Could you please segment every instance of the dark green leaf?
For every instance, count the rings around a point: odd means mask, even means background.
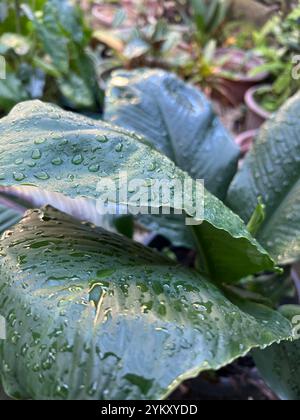
[[[281,308],[282,314],[292,321],[294,320],[295,333],[298,337],[297,341],[278,344],[276,344],[262,351],[254,351],[254,357],[256,364],[267,383],[278,396],[283,400],[300,400],[300,342],[299,338],[300,328],[300,306],[287,306]]]
[[[62,77],[58,79],[58,85],[62,94],[63,95],[68,106],[74,109],[88,109],[93,108],[94,102],[94,93],[90,89],[86,82],[82,77],[70,72],[67,77]]]
[[[6,79],[2,80],[0,78],[0,110],[4,111],[8,111],[15,105],[19,102],[29,99],[26,91],[20,80],[16,74],[12,72],[8,72],[6,75]]]
[[[82,196],[97,199],[103,191],[97,189],[97,184],[104,176],[108,181],[121,182],[120,173],[127,172],[128,182],[138,178],[150,184],[156,180],[172,181],[177,180],[183,184],[188,178],[187,174],[180,170],[170,160],[147,145],[144,139],[134,134],[108,124],[63,111],[57,107],[34,101],[20,104],[5,118],[0,121],[0,145],[2,185],[7,186],[30,184],[52,192],[58,192],[74,198]],[[197,240],[205,263],[205,267],[213,279],[220,282],[225,281],[234,282],[246,275],[272,269],[273,263],[266,251],[252,238],[242,221],[216,198],[209,193],[205,192],[204,224],[195,227]],[[183,206],[176,201],[174,207],[194,217],[197,206],[196,197],[191,195],[191,204]],[[135,194],[128,191],[129,199]]]
[[[186,171],[195,179],[204,179],[206,188],[218,196],[223,198],[236,169],[238,154],[238,150],[229,135],[215,115],[209,102],[200,92],[190,86],[186,85],[172,74],[154,70],[140,71],[132,72],[119,71],[114,74],[108,87],[105,118],[121,126],[135,131],[146,137],[155,148],[171,159],[182,169]],[[147,216],[140,218],[140,222],[147,228],[165,236],[175,245],[189,247],[194,247],[194,242],[192,236],[182,222],[182,218],[173,216],[161,218]]]
[[[263,127],[253,148],[233,182],[230,188],[228,199],[229,206],[242,217],[244,221],[248,221],[257,204],[258,197],[262,197],[262,201],[266,206],[266,218],[258,232],[257,238],[269,251],[278,263],[286,264],[299,260],[300,256],[300,135],[299,127],[300,109],[300,94],[297,94]]]
[[[185,84],[172,74],[155,70],[129,72],[119,71],[114,73],[108,88],[105,118],[110,121],[139,133],[148,139],[155,148],[170,158],[182,169],[187,172],[195,179],[204,179],[206,188],[219,197],[223,199],[236,170],[239,152],[231,137],[214,113],[211,104],[197,89]]]
[[[156,235],[161,235],[168,239],[174,247],[184,247],[188,249],[194,249],[196,246],[192,231],[185,226],[185,216],[178,216],[171,214],[169,215],[162,215],[158,216],[148,215],[142,215],[138,217],[138,223],[143,227],[150,232],[155,232]]]
[[[7,340],[0,341],[1,375],[6,392],[15,398],[28,399],[70,399],[75,400],[98,399],[155,399],[165,397],[184,379],[196,376],[200,371],[217,369],[249,351],[252,347],[264,347],[276,341],[287,339],[291,334],[291,327],[288,321],[279,314],[260,305],[241,303],[241,308],[231,303],[212,285],[195,272],[180,267],[150,250],[125,239],[79,222],[49,207],[43,211],[33,211],[11,231],[6,234],[1,242],[0,311],[7,321]]]

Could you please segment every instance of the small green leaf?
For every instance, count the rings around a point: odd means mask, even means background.
[[[211,104],[199,90],[183,82],[173,74],[155,70],[139,70],[132,72],[118,71],[113,74],[107,90],[105,119],[139,133],[145,137],[153,147],[174,161],[177,166],[191,175],[195,179],[204,179],[205,187],[219,198],[223,198],[236,171],[239,151],[233,140],[214,113]],[[161,234],[178,246],[194,247],[194,242],[191,234],[182,223],[183,218],[177,217],[146,217],[138,219],[147,229],[155,229],[156,234]]]
[[[0,121],[0,135],[1,171],[6,175],[0,184],[5,187],[29,185],[35,186],[47,191],[61,193],[72,198],[85,197],[98,200],[103,192],[98,183],[103,177],[107,181],[117,183],[122,181],[122,172],[127,174],[127,187],[132,180],[142,180],[149,185],[155,181],[180,182],[182,186],[186,180],[191,180],[186,173],[176,167],[174,163],[148,145],[145,139],[123,129],[98,121],[60,110],[58,107],[35,101],[20,104],[5,118]],[[240,218],[233,213],[220,201],[205,190],[203,223],[195,227],[197,240],[201,247],[206,264],[209,268],[211,278],[218,282],[235,282],[248,275],[274,268],[274,264],[267,253],[250,234]],[[197,197],[191,194],[187,203],[182,204],[181,198],[173,205],[176,209],[185,211],[190,217],[195,217],[195,210],[198,206]],[[128,190],[127,203],[118,203],[116,199],[117,204],[128,204],[135,193]],[[83,158],[82,164],[74,164],[74,159],[80,154]],[[32,157],[38,148],[41,158],[36,160]]]

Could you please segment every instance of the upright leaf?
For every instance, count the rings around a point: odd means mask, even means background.
[[[58,192],[74,198],[83,197],[98,199],[102,190],[97,183],[104,177],[109,182],[122,182],[122,173],[126,172],[128,180],[127,187],[132,180],[142,180],[147,186],[156,180],[170,181],[170,186],[175,179],[183,184],[188,178],[187,174],[176,167],[174,163],[148,145],[143,138],[119,128],[81,116],[63,111],[55,106],[44,104],[38,101],[20,104],[5,118],[0,121],[0,146],[2,185],[9,186],[29,184],[53,192]],[[234,282],[246,275],[273,268],[273,262],[267,253],[251,236],[242,221],[210,193],[205,192],[204,224],[196,227],[197,238],[206,266],[213,280]],[[174,207],[185,210],[191,217],[198,204],[195,197],[191,195],[192,206],[176,202]],[[136,194],[128,189],[128,202]]]
[[[110,231],[116,232],[115,225],[116,220],[114,216],[107,214],[103,215],[98,213],[95,200],[86,198],[81,198],[73,199],[60,193],[51,192],[32,186],[24,186],[6,187],[0,186],[0,203],[4,203],[6,206],[6,212],[3,213],[3,219],[8,218],[8,212],[9,208],[12,210],[11,217],[14,221],[13,215],[14,213],[23,214],[28,209],[37,208],[41,208],[47,205],[54,207],[62,212],[70,215],[81,221],[86,221]]]
[[[31,13],[28,7],[25,8],[28,16],[32,21],[35,35],[41,44],[41,48],[35,61],[36,65],[41,65],[44,71],[48,71],[51,76],[55,71],[59,89],[67,105],[72,108],[79,109],[98,110],[102,99],[102,93],[98,85],[93,61],[86,51],[89,39],[89,35],[84,25],[82,14],[78,8],[69,0],[48,0],[43,7],[42,12],[37,14]],[[46,56],[47,60],[42,59]]]
[[[249,351],[252,347],[264,347],[278,341],[287,339],[291,334],[291,327],[288,321],[279,314],[260,305],[240,303],[241,308],[231,303],[212,285],[195,272],[180,267],[156,253],[121,237],[79,222],[49,207],[43,211],[32,211],[11,231],[6,234],[0,245],[0,311],[7,321],[7,340],[0,341],[0,373],[6,392],[15,398],[28,399],[86,400],[113,399],[154,399],[166,397],[180,382],[205,370],[217,369]]]
[[[248,221],[257,204],[258,197],[262,197],[262,201],[266,207],[266,217],[257,235],[258,240],[269,250],[271,254],[279,263],[286,264],[296,261],[300,259],[300,132],[300,93],[292,98],[261,130],[253,148],[233,182],[229,190],[228,201],[230,207],[242,217],[244,221]]]
[[[105,118],[110,121],[139,133],[148,139],[154,147],[175,162],[177,166],[190,174],[193,179],[204,179],[206,188],[220,198],[224,198],[227,190],[236,170],[239,152],[230,135],[216,116],[210,103],[200,91],[193,87],[184,83],[174,75],[161,71],[153,70],[139,71],[132,72],[119,71],[114,73],[108,87]]]

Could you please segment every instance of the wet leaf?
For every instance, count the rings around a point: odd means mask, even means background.
[[[83,197],[94,199],[101,199],[103,192],[103,180],[117,186],[124,185],[128,190],[127,201],[116,204],[129,204],[136,191],[130,191],[130,182],[137,179],[148,185],[160,180],[169,184],[170,190],[174,180],[183,184],[189,177],[167,158],[155,150],[141,137],[120,128],[61,110],[57,107],[36,101],[20,104],[5,118],[0,121],[0,139],[1,169],[5,176],[1,182],[2,186],[21,186],[27,184],[49,191],[61,193],[72,198]],[[203,262],[203,269],[216,281],[234,282],[246,275],[272,269],[274,265],[268,254],[251,236],[242,221],[216,198],[205,191],[204,223],[195,227],[196,236]],[[199,205],[198,198],[204,198],[195,196],[194,188],[188,201],[182,205],[182,200],[175,197],[175,207],[194,217]],[[124,184],[123,176],[126,172],[128,182]],[[149,205],[148,201],[142,204]]]
[[[239,152],[230,136],[214,113],[211,104],[199,90],[183,82],[172,74],[157,70],[140,70],[132,72],[118,71],[114,73],[108,87],[105,116],[107,120],[144,135],[155,148],[175,162],[177,166],[186,171],[195,179],[204,179],[206,188],[219,197],[224,198],[230,182],[235,174]],[[194,243],[191,233],[186,230],[180,217],[156,218],[158,217],[140,217],[140,223],[159,234],[163,235],[178,246],[194,247]]]
[[[31,212],[11,231],[6,233],[0,245],[1,258],[0,263],[0,312],[7,320],[7,340],[0,341],[1,377],[6,393],[20,399],[92,400],[107,399],[156,399],[165,397],[186,378],[197,376],[199,372],[218,368],[245,354],[253,347],[264,347],[278,341],[287,339],[291,334],[291,324],[279,314],[260,305],[248,303],[232,304],[212,285],[195,272],[179,267],[173,262],[142,246],[121,237],[79,222],[51,208]]]
[[[95,68],[93,61],[86,50],[88,48],[89,34],[84,24],[82,14],[79,8],[74,6],[70,0],[48,0],[39,14],[26,13],[32,21],[34,35],[36,36],[41,44],[41,48],[36,55],[35,61],[36,65],[40,65],[42,69],[51,75],[55,75],[59,89],[67,106],[73,109],[99,110],[102,100],[102,93],[98,85]]]
[[[133,72],[118,71],[114,73],[108,87],[105,118],[110,121],[141,134],[149,140],[154,147],[175,162],[177,166],[187,172],[195,179],[204,179],[206,188],[218,197],[223,198],[236,171],[239,151],[232,138],[214,113],[211,104],[199,90],[183,82],[172,74],[157,70],[150,70],[142,71],[138,70]]]
[[[257,234],[257,238],[280,264],[288,264],[298,260],[300,256],[300,145],[299,121],[300,113],[300,93],[291,98],[287,103],[261,130],[255,145],[245,161],[242,168],[235,178],[230,188],[228,199],[229,206],[242,217],[244,221],[248,221],[257,204],[258,197],[262,197],[262,201],[266,207],[266,215],[265,220]]]

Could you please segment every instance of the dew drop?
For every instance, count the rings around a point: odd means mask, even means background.
[[[91,165],[90,165],[88,169],[89,169],[90,172],[98,172],[100,168],[99,165],[95,164]]]
[[[35,149],[32,153],[32,159],[37,160],[41,158],[41,153],[39,149]]]
[[[74,156],[72,160],[72,163],[75,165],[80,165],[82,163],[84,159],[82,155],[81,154],[77,154],[79,155]]]
[[[124,144],[120,143],[115,147],[116,152],[121,152],[123,149],[123,145]]]
[[[102,137],[97,137],[97,141],[101,143],[107,143],[109,140],[107,136],[100,136]]]
[[[23,173],[19,172],[14,172],[13,175],[14,179],[19,182],[25,179],[25,175]]]
[[[52,164],[58,166],[62,164],[63,162],[61,158],[54,158],[51,162]]]

